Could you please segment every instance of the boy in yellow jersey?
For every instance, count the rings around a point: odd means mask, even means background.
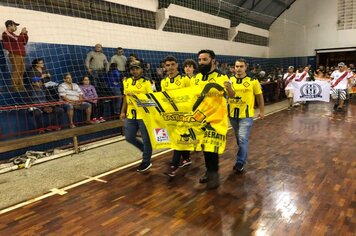
[[[202,85],[210,83],[216,83],[224,87],[227,93],[229,98],[233,98],[235,96],[235,92],[232,89],[231,84],[228,77],[216,70],[215,61],[215,55],[214,51],[210,50],[202,50],[198,52],[198,63],[199,73],[195,77],[191,79],[191,86]],[[203,153],[204,155],[206,170],[205,174],[200,178],[199,183],[207,183],[207,188],[211,189],[219,187],[219,176],[218,172],[219,166],[219,154],[217,153],[204,151]]]
[[[140,165],[137,169],[138,172],[142,172],[148,170],[152,166],[151,162],[152,148],[148,133],[145,125],[140,114],[136,110],[133,105],[133,101],[132,100],[135,95],[141,93],[145,94],[153,92],[150,81],[143,77],[143,69],[141,64],[139,61],[135,61],[130,64],[129,69],[132,77],[128,78],[124,80],[123,85],[124,95],[125,95],[121,112],[120,117],[121,119],[125,119],[125,137],[127,141],[143,152],[143,156],[142,161]],[[139,129],[142,137],[142,142],[136,138],[136,134]]]
[[[264,117],[264,102],[261,87],[257,79],[252,79],[246,75],[247,64],[244,59],[238,59],[235,63],[235,75],[230,78],[234,92],[235,90],[235,97],[228,100],[228,106],[230,122],[234,129],[238,147],[237,159],[233,169],[237,174],[243,172],[245,163],[246,163],[248,152],[250,130],[252,126],[254,115],[254,102],[256,98],[260,112],[259,117],[263,119]]]
[[[162,92],[179,89],[190,86],[190,82],[189,78],[181,75],[178,70],[178,62],[176,58],[172,56],[167,56],[163,61],[165,69],[166,69],[167,75],[162,81],[161,79],[161,84]],[[178,150],[174,150],[172,160],[168,169],[169,170],[164,173],[170,177],[174,177],[178,167],[182,167],[187,166],[191,164],[190,155],[189,151]],[[180,164],[181,158],[183,158]]]

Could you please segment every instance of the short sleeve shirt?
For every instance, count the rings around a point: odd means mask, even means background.
[[[124,86],[124,91],[123,91],[126,96],[127,102],[127,110],[126,117],[129,119],[142,119],[142,118],[135,108],[133,104],[133,97],[130,95],[151,93],[153,92],[150,81],[144,78],[141,78],[136,80],[132,78],[127,78],[129,79],[124,80],[123,84]]]
[[[232,87],[235,92],[235,98],[229,98],[228,103],[229,117],[237,119],[240,118],[254,118],[254,113],[255,95],[262,94],[261,86],[258,80],[251,78],[247,76],[243,78],[238,78],[234,76],[229,78],[232,84]]]

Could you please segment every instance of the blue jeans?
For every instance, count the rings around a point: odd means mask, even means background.
[[[148,133],[145,125],[142,119],[125,119],[125,137],[128,142],[133,145],[141,151],[143,152],[142,158],[142,162],[145,163],[150,163],[151,158],[152,154],[152,148]],[[142,137],[142,141],[136,138],[136,134],[139,129]]]
[[[238,151],[237,155],[236,164],[240,163],[241,164],[245,164],[247,160],[249,144],[249,138],[251,129],[253,122],[253,118],[244,118],[240,119],[230,118],[230,122],[234,129],[234,131],[236,138],[238,146]]]

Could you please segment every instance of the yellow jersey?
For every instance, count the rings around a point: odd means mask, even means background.
[[[243,78],[238,78],[234,76],[229,78],[232,84],[232,88],[235,92],[235,98],[228,98],[228,107],[229,117],[237,119],[240,118],[254,118],[254,111],[255,95],[262,94],[261,86],[258,80],[251,78],[247,76]]]
[[[138,113],[137,112],[133,104],[133,100],[136,94],[142,94],[153,93],[153,92],[150,81],[144,78],[141,78],[136,80],[132,78],[128,78],[123,81],[123,91],[125,96],[126,94],[127,104],[127,108],[126,117],[129,119],[142,119],[142,116]]]
[[[199,85],[203,85],[209,83],[216,83],[220,85],[224,88],[225,88],[224,83],[225,81],[229,81],[229,80],[228,76],[222,73],[217,70],[215,70],[206,75],[199,73],[194,77],[190,79],[190,85],[192,86]]]
[[[190,86],[190,82],[189,77],[185,76],[182,76],[180,73],[173,78],[171,78],[168,76],[161,80],[161,87],[162,91],[167,91],[172,90],[179,89]]]

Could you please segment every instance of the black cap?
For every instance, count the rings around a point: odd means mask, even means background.
[[[21,25],[17,23],[12,20],[8,20],[5,22],[5,26],[8,27],[14,25],[19,26],[17,25]]]
[[[141,62],[139,61],[135,61],[129,64],[131,65],[129,67],[130,69],[135,68],[142,68]]]

